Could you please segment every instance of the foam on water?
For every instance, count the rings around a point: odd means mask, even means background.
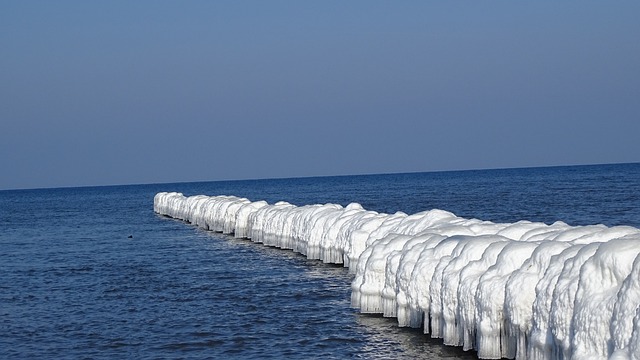
[[[351,303],[362,312],[397,317],[400,326],[421,327],[433,337],[442,337],[445,344],[477,350],[479,358],[556,359],[640,359],[640,229],[624,226],[608,227],[601,225],[572,227],[560,221],[550,225],[525,221],[508,224],[461,218],[443,210],[431,210],[409,215],[404,213],[386,214],[366,210],[355,202],[345,207],[335,204],[296,206],[282,201],[271,205],[233,196],[185,196],[180,193],[158,193],[154,199],[154,209],[157,213],[186,221],[206,229],[284,249],[291,249],[313,259],[344,265],[354,274]]]

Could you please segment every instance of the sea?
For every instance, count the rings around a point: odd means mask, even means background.
[[[253,358],[332,359],[475,359],[477,354],[446,346],[417,329],[398,328],[394,319],[360,314],[349,305],[351,276],[345,268],[308,259],[298,254],[199,229],[189,224],[153,213],[153,196],[160,191],[175,191],[190,195],[232,195],[271,202],[284,201],[297,205],[359,202],[365,209],[392,214],[399,211],[409,214],[436,208],[450,211],[463,217],[502,222],[525,220],[552,223],[559,220],[572,225],[604,224],[640,226],[640,163],[626,164],[371,175],[46,189],[0,191],[0,359],[184,359]]]

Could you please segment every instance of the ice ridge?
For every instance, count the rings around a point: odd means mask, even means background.
[[[323,204],[296,206],[283,201],[273,204],[231,196],[186,196],[175,192],[160,192],[154,197],[154,212],[188,222],[201,228],[296,252],[329,263],[344,264],[353,275],[351,303],[363,313],[378,313],[397,318],[399,326],[420,328],[432,337],[443,338],[445,344],[476,350],[479,358],[494,359],[619,359],[640,360],[640,229],[626,226],[607,227],[603,225],[570,226],[562,222],[550,224],[522,221],[508,224],[462,218],[444,210],[432,210],[410,215],[404,213],[386,214],[367,210],[355,202],[345,207],[337,204]]]

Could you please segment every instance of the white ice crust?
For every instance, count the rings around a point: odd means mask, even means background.
[[[300,253],[308,257],[329,263],[344,264],[354,276],[352,284],[352,305],[364,313],[378,313],[397,318],[399,326],[421,328],[432,337],[443,338],[445,344],[476,350],[479,358],[554,359],[621,359],[640,360],[640,229],[625,226],[607,227],[603,225],[572,226],[559,222],[550,225],[525,221],[508,224],[461,218],[447,211],[432,210],[410,215],[404,213],[386,214],[367,210],[355,202],[345,207],[335,204],[297,206],[284,202],[272,204],[231,196],[185,196],[181,193],[163,192],[154,197],[154,209],[156,213],[185,221],[205,229]]]

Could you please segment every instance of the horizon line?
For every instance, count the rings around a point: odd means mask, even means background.
[[[119,184],[81,185],[60,186],[25,188],[14,188],[0,189],[0,192],[11,191],[42,190],[69,189],[105,187],[158,185],[171,184],[203,183],[212,182],[231,182],[254,181],[277,180],[300,179],[323,178],[341,177],[362,176],[397,175],[411,174],[434,173],[470,172],[481,171],[491,171],[508,170],[531,169],[557,168],[566,167],[583,167],[594,166],[617,165],[625,165],[640,164],[640,162],[616,162],[612,163],[598,163],[576,164],[559,165],[527,166],[499,167],[491,168],[474,168],[460,169],[440,170],[418,171],[385,172],[377,173],[344,174],[324,175],[294,176],[255,178],[233,179],[197,180],[158,182]]]

